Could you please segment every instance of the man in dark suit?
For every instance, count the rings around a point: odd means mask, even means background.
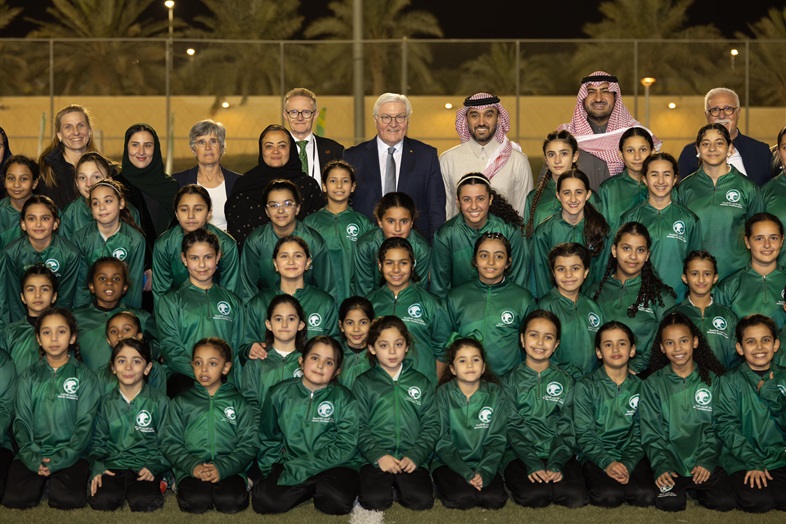
[[[720,87],[709,90],[705,97],[705,116],[708,123],[721,123],[728,129],[735,150],[730,157],[728,162],[736,167],[741,173],[746,175],[758,185],[762,186],[778,172],[773,170],[773,156],[769,146],[765,143],[744,135],[740,132],[737,125],[739,117],[740,107],[739,97],[732,89]],[[685,146],[680,155],[678,163],[681,177],[688,176],[698,169],[697,151],[695,142],[691,142]]]
[[[377,133],[375,138],[346,149],[342,157],[356,168],[357,188],[353,197],[353,209],[372,218],[375,205],[385,193],[394,191],[405,192],[413,198],[418,211],[415,227],[429,239],[445,220],[445,190],[436,148],[406,136],[409,120],[412,110],[410,102],[404,94],[386,93],[378,98],[372,111]]]
[[[297,144],[298,152],[304,172],[316,180],[321,187],[321,173],[327,161],[341,159],[345,147],[334,140],[313,134],[312,127],[319,113],[317,108],[316,95],[311,91],[305,88],[299,87],[291,90],[285,95],[283,115]]]

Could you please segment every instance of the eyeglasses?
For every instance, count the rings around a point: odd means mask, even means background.
[[[203,148],[208,144],[213,148],[218,147],[219,143],[219,140],[215,138],[212,138],[208,140],[202,139],[195,141],[194,145],[199,148]]]
[[[738,109],[738,107],[727,106],[722,108],[718,107],[715,107],[708,109],[708,112],[711,116],[716,117],[722,113],[727,116],[731,116]]]
[[[288,116],[292,119],[296,119],[301,114],[304,119],[309,119],[312,115],[316,114],[316,110],[304,110],[300,111],[296,110],[288,110],[290,111],[285,111]]]
[[[400,124],[404,123],[408,119],[408,115],[400,114],[395,116],[387,115],[376,115],[382,122],[386,124],[390,124],[393,119]]]
[[[269,202],[265,205],[269,210],[273,211],[277,210],[283,206],[284,208],[288,210],[295,207],[298,204],[292,200],[287,200],[282,203],[278,202]]]

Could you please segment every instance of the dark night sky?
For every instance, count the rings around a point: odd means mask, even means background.
[[[587,22],[597,22],[602,18],[597,9],[602,0],[559,0],[553,4],[545,0],[518,1],[514,2],[504,1],[491,4],[488,13],[481,12],[482,2],[474,2],[475,9],[457,8],[460,4],[454,0],[410,0],[413,8],[427,10],[437,15],[446,38],[584,38],[580,27]],[[747,0],[724,12],[720,7],[718,0],[695,0],[688,13],[692,24],[714,23],[726,37],[732,38],[735,31],[747,31],[747,26],[765,16],[770,6],[783,7],[783,3],[776,0]],[[0,32],[0,37],[22,37],[34,26],[22,18],[26,16],[39,18],[51,2],[44,0],[8,0],[7,4],[26,8],[24,13],[10,26]],[[301,12],[309,19],[330,14],[327,5],[329,0],[301,0]],[[204,10],[199,0],[176,0],[175,12],[178,17],[188,20]],[[166,19],[167,11],[162,0],[155,0],[148,11],[151,17]],[[523,15],[509,16],[514,11],[524,11]]]

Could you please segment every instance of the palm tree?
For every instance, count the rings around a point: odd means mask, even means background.
[[[459,85],[459,93],[468,93],[482,91],[487,91],[499,95],[532,95],[553,93],[554,85],[553,78],[550,74],[549,61],[545,55],[532,55],[528,56],[521,49],[517,67],[516,48],[515,44],[503,42],[492,42],[489,47],[489,51],[477,57],[462,64]],[[517,93],[517,76],[520,83]]]
[[[160,94],[164,92],[164,76],[165,48],[164,43],[137,40],[164,35],[168,30],[168,23],[166,19],[158,21],[142,20],[143,13],[155,0],[52,0],[53,7],[47,8],[47,13],[56,21],[50,22],[31,20],[40,27],[30,33],[28,37],[67,39],[75,38],[108,39],[83,42],[57,42],[54,49],[55,93],[62,95],[79,95]]]
[[[638,79],[633,75],[657,77],[657,90],[666,93],[704,93],[724,77],[726,72],[717,67],[716,58],[723,55],[723,45],[718,42],[670,42],[674,40],[716,40],[722,38],[719,30],[712,25],[686,26],[688,20],[687,11],[695,0],[611,0],[600,4],[599,11],[606,17],[598,23],[586,23],[582,32],[596,40],[643,39],[650,40],[638,44],[638,71],[634,72],[634,51],[632,43],[594,42],[579,45],[573,57],[573,64],[587,73],[600,69],[616,75],[628,85],[638,85]],[[588,69],[586,64],[596,64]]]
[[[748,26],[755,39],[750,45],[750,77],[752,94],[758,104],[778,106],[783,104],[786,99],[786,57],[783,53],[786,37],[786,7],[782,11],[772,7],[764,18]],[[739,38],[749,38],[741,32],[734,35]]]
[[[235,44],[212,42],[193,42],[198,48],[193,60],[181,72],[187,85],[204,94],[216,94],[215,108],[224,96],[242,96],[242,104],[252,95],[271,94],[280,89],[280,44],[274,40],[289,40],[301,29],[303,17],[298,14],[299,0],[280,0],[274,3],[267,0],[249,0],[245,2],[228,2],[221,0],[201,0],[211,12],[211,16],[200,16],[195,19],[203,28],[191,30],[186,34],[199,39],[266,40],[270,43],[239,42]],[[297,61],[297,57],[287,55],[287,61]]]
[[[17,7],[13,8],[7,5],[6,0],[0,0],[0,29],[2,29],[9,25],[13,19],[17,17],[21,13],[22,9]]]
[[[431,68],[432,56],[431,49],[425,44],[412,42],[407,39],[418,37],[439,37],[444,36],[437,20],[431,13],[419,10],[408,10],[411,0],[378,0],[364,3],[363,22],[363,38],[367,40],[393,41],[368,43],[364,48],[367,76],[366,89],[373,93],[401,90],[401,65],[402,46],[406,46],[408,81],[416,81],[426,87],[434,84]],[[305,38],[347,39],[352,33],[352,10],[353,0],[336,0],[327,4],[335,16],[318,19],[304,30]],[[322,59],[325,68],[335,78],[350,79],[352,75],[351,49],[348,44],[327,46]]]
[[[4,72],[0,77],[0,92],[6,95],[22,95],[39,94],[33,92],[33,85],[28,81],[30,77],[28,63],[25,56],[29,46],[19,42],[6,42],[0,45],[0,71]],[[5,0],[0,0],[0,30],[8,26],[21,12],[22,8],[8,6]]]

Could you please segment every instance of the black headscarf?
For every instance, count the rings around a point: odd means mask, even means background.
[[[140,191],[143,196],[156,235],[163,233],[169,226],[174,217],[174,198],[179,188],[177,181],[164,172],[164,166],[159,139],[154,129],[148,125],[140,123],[132,126],[125,132],[124,148],[121,175],[124,183]],[[132,164],[128,155],[128,144],[132,135],[141,131],[148,131],[154,138],[154,148],[152,160],[147,167],[140,169]]]
[[[2,168],[9,157],[12,156],[7,135],[3,128],[0,126],[0,136],[2,140],[4,147],[4,151],[2,159],[0,159],[0,168]]]
[[[312,178],[303,172],[296,143],[288,130],[281,125],[271,124],[260,133],[258,165],[248,171],[235,182],[232,193],[229,197],[225,209],[229,231],[241,245],[250,232],[269,221],[262,202],[264,190],[269,182],[276,179],[284,179],[292,181],[300,190],[303,199],[300,212],[297,218],[301,220],[313,212],[325,206],[324,196],[318,183]],[[262,153],[264,136],[273,131],[284,131],[290,142],[289,157],[284,165],[279,167],[272,167],[266,164]]]

